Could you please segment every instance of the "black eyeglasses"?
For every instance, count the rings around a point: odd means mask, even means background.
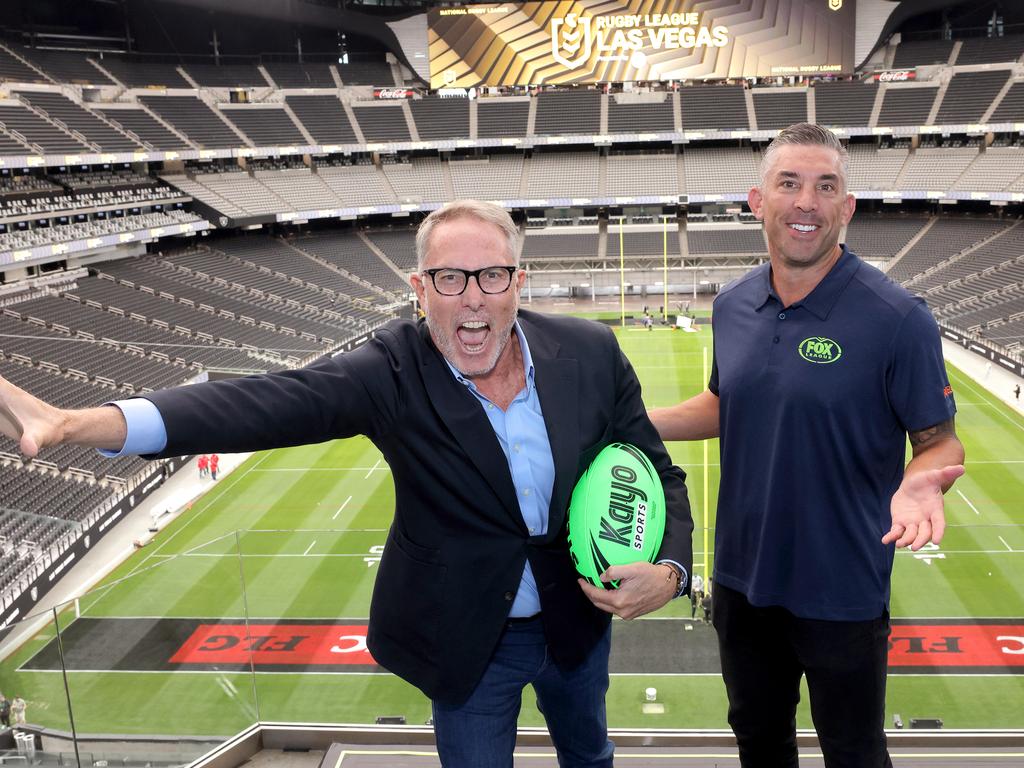
[[[481,291],[486,294],[499,294],[505,292],[511,284],[513,276],[519,267],[502,265],[487,267],[474,271],[470,271],[457,268],[438,268],[423,270],[422,274],[430,276],[434,289],[442,295],[449,296],[461,295],[467,288],[470,277],[475,278]]]

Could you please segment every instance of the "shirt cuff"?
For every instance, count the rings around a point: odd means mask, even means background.
[[[677,598],[683,595],[689,583],[688,574],[686,568],[676,561],[669,559],[658,560],[656,564],[669,564],[678,568],[680,572],[680,580],[679,587],[673,599]]]
[[[125,442],[120,451],[98,450],[101,455],[111,458],[129,455],[147,455],[161,453],[167,444],[167,433],[162,417],[157,407],[149,400],[142,398],[132,398],[127,400],[108,402],[103,405],[116,407],[121,411],[126,421],[127,431]]]

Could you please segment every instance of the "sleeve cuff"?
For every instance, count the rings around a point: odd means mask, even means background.
[[[143,398],[132,398],[127,400],[108,402],[103,405],[118,408],[124,416],[127,427],[126,440],[120,451],[111,451],[98,449],[100,454],[108,458],[115,458],[128,455],[146,455],[161,453],[167,444],[166,429],[160,412],[152,402]]]

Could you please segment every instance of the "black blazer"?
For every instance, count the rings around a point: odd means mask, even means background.
[[[145,395],[161,410],[169,440],[161,456],[248,451],[312,443],[364,433],[379,447],[392,472],[397,504],[375,582],[367,641],[375,660],[435,699],[457,703],[466,699],[476,685],[501,634],[527,559],[537,580],[546,637],[555,662],[570,667],[580,662],[605,631],[610,617],[593,606],[578,587],[566,540],[566,509],[576,481],[602,447],[616,440],[631,443],[644,450],[662,477],[669,515],[660,557],[672,559],[692,571],[692,523],[682,471],[673,465],[644,408],[639,382],[609,328],[593,322],[521,311],[518,316],[534,361],[536,383],[556,467],[547,535],[531,537],[523,521],[505,456],[479,401],[453,375],[431,340],[425,323],[400,320],[387,324],[363,347],[302,369],[176,388]]]

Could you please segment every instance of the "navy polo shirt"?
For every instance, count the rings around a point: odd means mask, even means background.
[[[925,304],[843,247],[842,255],[824,279],[801,301],[785,308],[770,285],[770,264],[764,264],[726,287],[714,301],[714,360],[709,389],[720,398],[721,477],[716,527],[714,576],[717,583],[743,593],[754,606],[782,606],[801,618],[853,621],[879,617],[888,604],[894,545],[884,546],[879,539],[891,528],[890,501],[904,475],[906,435],[951,419],[956,410],[944,365],[938,329]]]

